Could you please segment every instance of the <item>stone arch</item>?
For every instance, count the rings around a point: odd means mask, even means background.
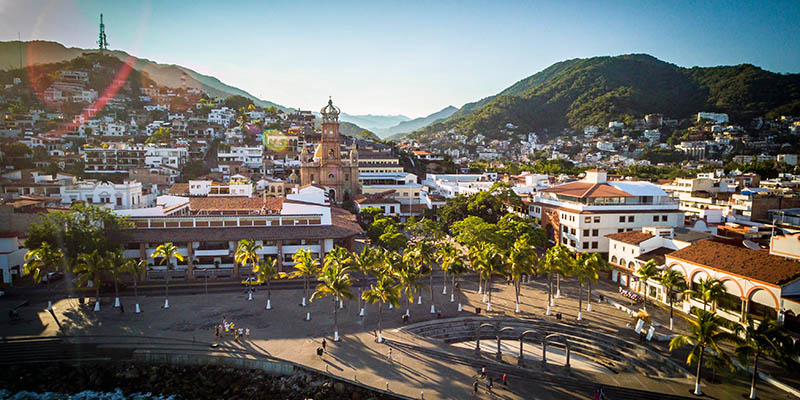
[[[627,263],[625,259],[623,258],[621,258],[619,264],[624,267],[628,266],[627,265]]]
[[[616,264],[617,262],[618,261],[616,256],[614,255],[613,257],[612,255],[611,262],[612,263]]]
[[[699,281],[699,279],[695,279],[698,275],[703,274],[705,275],[704,279],[706,279],[710,278],[710,274],[706,271],[700,268],[696,269],[691,273],[689,282],[690,284],[693,282]]]
[[[688,282],[689,276],[687,272],[685,267],[682,264],[678,263],[671,263],[667,268],[668,270],[675,269],[676,266],[680,268],[680,272],[682,272],[684,280]]]
[[[733,282],[738,289],[739,291],[737,296],[741,298],[742,297],[744,296],[744,291],[742,287],[736,279],[729,277],[725,277],[720,279],[720,283],[728,289],[728,293],[734,295],[736,294],[730,292],[729,285],[724,284],[727,282]]]
[[[633,261],[629,261],[629,262],[627,267],[632,270],[633,270],[637,269],[635,267],[635,263]]]
[[[777,310],[779,306],[779,302],[776,296],[768,288],[761,286],[755,286],[750,288],[745,296],[748,302],[752,301],[753,295],[761,291],[765,291],[770,295],[773,300],[774,305],[772,306]]]
[[[570,368],[570,359],[571,347],[567,337],[559,333],[551,333],[553,334],[546,335],[542,342],[542,367],[546,369],[547,361],[546,357],[547,349],[547,344],[556,340],[557,339],[556,343],[559,343],[565,347],[566,356],[565,365],[566,368]]]

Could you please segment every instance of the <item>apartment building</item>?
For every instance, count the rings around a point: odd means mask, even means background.
[[[149,206],[142,200],[145,200],[142,193],[142,183],[133,181],[127,181],[121,184],[117,184],[109,182],[87,181],[81,181],[70,185],[65,185],[60,187],[60,195],[62,204],[67,205],[75,203],[82,203],[106,206],[115,209],[126,209],[139,208]]]
[[[638,231],[645,227],[682,227],[684,223],[684,214],[676,203],[659,186],[646,182],[608,182],[606,172],[601,170],[589,170],[582,181],[567,183],[540,190],[532,200],[533,216],[540,220],[550,242],[559,242],[574,251],[597,252],[609,252],[609,240],[605,235],[627,231]]]

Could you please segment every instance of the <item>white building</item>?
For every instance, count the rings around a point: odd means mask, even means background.
[[[263,152],[261,146],[232,146],[229,151],[219,152],[217,156],[220,163],[227,163],[229,162],[240,163],[251,169],[261,170],[263,163]]]
[[[235,196],[252,197],[253,191],[253,186],[250,181],[243,179],[233,179],[228,183],[219,183],[208,180],[189,180],[189,192],[190,196],[214,197],[217,196]]]
[[[145,162],[145,166],[150,167],[155,167],[168,166],[179,170],[188,160],[188,149],[181,147],[174,148],[162,147],[146,147]]]
[[[650,145],[657,143],[660,139],[661,135],[660,131],[657,129],[652,129],[650,130],[645,130],[643,134],[644,137],[648,140]]]
[[[707,119],[712,121],[716,124],[728,123],[729,119],[728,115],[725,113],[700,112],[699,112],[697,115],[697,122],[699,122],[703,119]]]
[[[4,234],[0,234],[0,272],[2,275],[2,283],[12,285],[14,279],[24,276],[24,271],[25,255],[28,250],[21,246],[20,241],[15,233],[8,233]]]
[[[231,122],[235,119],[236,115],[235,111],[227,107],[221,107],[223,108],[213,109],[209,111],[208,118],[208,122],[211,123],[228,127]]]
[[[530,205],[533,209],[532,216],[539,219],[550,241],[559,242],[574,251],[601,252],[608,252],[609,242],[605,235],[627,231],[640,230],[644,227],[682,227],[684,223],[684,216],[678,205],[658,186],[648,182],[607,182],[605,171],[597,170],[586,171],[585,180],[559,185],[539,191]]]
[[[142,193],[142,183],[133,181],[131,182],[127,181],[121,184],[117,184],[109,182],[83,181],[74,184],[61,186],[60,195],[62,204],[71,204],[77,202],[107,206],[113,209],[127,209],[145,207],[149,206],[145,202]]]

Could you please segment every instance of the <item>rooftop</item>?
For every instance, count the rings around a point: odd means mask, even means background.
[[[637,245],[642,242],[655,237],[655,236],[649,233],[640,231],[634,231],[630,231],[611,234],[604,236],[610,239],[633,245]]]
[[[800,277],[800,263],[780,256],[772,255],[767,252],[729,245],[710,240],[701,240],[687,247],[669,254],[667,257],[690,262],[711,269],[730,273],[774,285],[781,285],[792,281]]]

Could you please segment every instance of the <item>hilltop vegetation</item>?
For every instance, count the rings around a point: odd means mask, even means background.
[[[783,114],[800,114],[800,74],[776,74],[752,65],[725,66],[706,68],[682,68],[647,55],[636,54],[613,57],[599,57],[563,61],[518,82],[498,94],[464,106],[449,118],[412,133],[412,136],[423,136],[432,132],[453,129],[471,136],[480,132],[488,137],[501,138],[500,131],[507,122],[517,125],[520,132],[555,132],[565,128],[581,130],[587,125],[604,125],[613,120],[629,122],[648,113],[660,113],[670,118],[686,118],[699,111],[727,112],[733,121],[745,122],[756,116],[774,117]]]

